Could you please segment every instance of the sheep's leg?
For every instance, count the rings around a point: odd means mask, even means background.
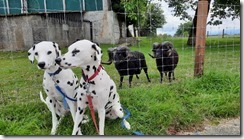
[[[122,85],[123,79],[125,77],[121,76],[120,76],[120,83],[119,88],[122,88]]]
[[[144,71],[146,75],[148,82],[151,82],[148,75],[147,68],[143,68]]]
[[[129,87],[131,87],[131,83],[133,78],[133,75],[129,75]]]
[[[160,72],[160,83],[162,83],[163,79],[163,72]]]
[[[170,83],[172,81],[171,76],[172,72],[171,71],[168,73],[168,78]]]
[[[174,71],[172,72],[173,80],[175,80]]]

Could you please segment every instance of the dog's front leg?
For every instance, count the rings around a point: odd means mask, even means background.
[[[74,101],[66,99],[67,102],[69,106],[72,117],[74,123],[75,122],[76,108],[76,103],[75,105]]]
[[[52,126],[51,135],[55,135],[56,134],[56,130],[58,125],[58,121],[55,110],[54,103],[55,103],[54,99],[50,98],[49,97],[49,101],[47,101],[47,103],[49,106],[52,116]]]
[[[105,119],[105,109],[103,108],[99,108],[101,109],[98,109],[99,124],[99,135],[104,135],[104,131]]]
[[[77,100],[77,110],[75,116],[74,125],[72,133],[72,135],[82,135],[81,130],[80,132],[80,127],[82,123],[83,118],[85,111],[86,105],[87,107],[86,101],[88,100],[85,100],[85,97],[79,97]]]

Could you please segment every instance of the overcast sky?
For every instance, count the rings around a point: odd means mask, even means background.
[[[157,29],[157,34],[162,34],[166,33],[172,35],[174,35],[177,29],[180,24],[180,23],[184,23],[187,21],[182,20],[181,21],[179,17],[174,17],[173,15],[172,8],[168,8],[168,4],[166,2],[162,1],[161,4],[162,10],[163,8],[164,13],[167,23],[161,28]],[[225,32],[228,33],[239,32],[240,28],[240,19],[236,19],[232,21],[231,19],[226,19],[221,21],[223,21],[223,23],[222,25],[214,26],[207,25],[207,29],[211,34],[220,33],[221,33],[224,28],[225,30]],[[195,11],[193,11],[189,10],[188,13],[193,17],[194,17]],[[159,2],[156,0],[154,0],[154,2]],[[209,17],[208,18],[209,20]]]

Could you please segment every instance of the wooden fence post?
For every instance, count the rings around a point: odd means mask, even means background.
[[[205,50],[206,38],[206,27],[208,12],[208,1],[206,0],[199,0],[198,3],[198,10],[196,31],[196,36],[195,53],[195,59],[194,76],[196,77],[201,76],[203,75],[204,61]]]

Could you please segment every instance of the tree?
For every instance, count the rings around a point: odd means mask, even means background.
[[[173,8],[173,15],[176,16],[180,17],[183,20],[189,20],[193,22],[190,34],[189,35],[187,44],[192,45],[196,44],[195,43],[196,28],[197,14],[197,0],[187,0],[189,1],[183,0],[165,0],[170,8]],[[208,24],[213,25],[217,25],[222,24],[221,19],[230,18],[233,20],[240,17],[240,1],[234,0],[214,0],[213,2],[213,6],[210,12],[211,12],[210,18],[211,16],[211,18]],[[195,10],[195,15],[192,21],[192,18],[187,12],[186,10],[189,9]],[[209,5],[208,9],[210,10],[210,6],[211,0],[208,0]]]
[[[163,11],[158,4],[152,3],[151,4],[151,0],[112,0],[112,7],[113,11],[117,13],[120,26],[121,30],[122,28],[122,22],[126,22],[126,26],[127,25],[133,24],[140,32],[139,33],[143,35],[147,35],[151,32],[148,32],[144,30],[145,28],[150,30],[151,31],[156,32],[156,28],[161,26],[166,23],[165,18],[163,14]]]
[[[143,24],[145,21],[145,15],[141,13],[145,13],[148,2],[147,0],[112,0],[112,10],[117,13],[118,18],[119,22],[120,29],[122,30],[122,22],[124,22],[127,24],[125,25],[135,24],[133,25],[137,27],[140,25],[137,23]],[[121,37],[122,35],[122,31],[120,31]],[[129,32],[128,29],[127,32]]]
[[[186,22],[182,24],[182,23],[179,25],[177,30],[174,36],[185,36],[190,34],[191,29],[192,25],[192,21],[187,21],[189,22]]]
[[[147,36],[152,34],[152,33],[156,34],[156,29],[163,26],[166,22],[164,14],[163,15],[164,11],[161,8],[159,4],[153,3],[152,3],[147,6],[147,12],[145,13],[146,15],[145,21],[143,25],[141,27],[140,35],[143,36]]]

